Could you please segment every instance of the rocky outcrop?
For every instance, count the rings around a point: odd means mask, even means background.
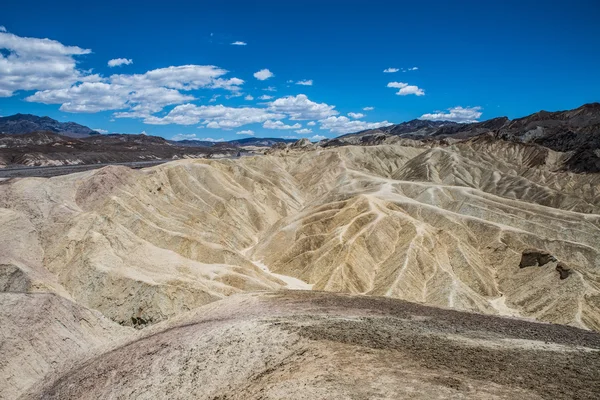
[[[521,268],[543,266],[551,262],[556,262],[557,260],[554,256],[547,252],[542,250],[536,249],[527,249],[522,252],[521,260],[519,266]]]
[[[29,278],[26,273],[16,266],[12,264],[0,264],[0,292],[28,292],[31,286],[31,282]]]

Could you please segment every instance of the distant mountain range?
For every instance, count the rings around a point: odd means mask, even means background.
[[[511,120],[506,117],[501,117],[474,123],[460,123],[445,121],[414,120],[395,125],[344,135],[323,142],[319,145],[326,147],[349,145],[372,145],[395,142],[399,139],[409,139],[425,141],[446,140],[462,140],[484,134],[492,135],[495,139],[521,143],[540,145],[555,151],[571,153],[568,163],[570,170],[577,172],[600,172],[600,103],[590,103],[572,110],[553,112],[541,111],[522,118]]]
[[[7,117],[0,117],[0,134],[11,135],[22,135],[37,132],[44,132],[46,135],[51,132],[67,137],[83,139],[91,136],[100,135],[100,132],[94,130],[88,127],[72,122],[68,122],[62,123],[47,116],[41,117],[30,114],[17,114]],[[161,141],[170,143],[178,146],[191,147],[235,147],[246,146],[269,147],[276,143],[293,143],[297,139],[267,138],[256,138],[252,137],[229,141],[220,142],[197,140],[168,141],[162,138],[149,135],[145,136],[141,135],[128,135],[131,136],[142,136],[135,140]],[[111,134],[102,136],[104,137],[117,135],[121,137],[126,136],[125,134]]]
[[[238,150],[234,148],[197,146],[189,147],[173,144],[161,137],[141,135],[124,134],[96,135],[92,134],[85,137],[76,138],[65,136],[49,131],[40,131],[24,134],[0,134],[0,167],[23,165],[31,166],[70,165],[109,163],[118,163],[156,160],[237,155]]]
[[[215,146],[220,147],[236,147],[247,146],[266,147],[270,147],[277,143],[293,143],[297,141],[297,139],[269,138],[260,138],[251,137],[247,138],[229,141],[216,142],[212,141],[191,140],[169,141],[180,146],[202,146],[211,147]]]
[[[572,110],[553,112],[541,111],[522,118],[511,120],[504,116],[476,123],[460,123],[448,121],[413,120],[381,128],[343,135],[333,139],[320,141],[319,146],[326,147],[350,145],[373,145],[393,142],[403,138],[424,141],[464,140],[483,134],[491,135],[496,139],[544,146],[555,151],[568,152],[570,169],[577,172],[600,172],[600,103],[591,103]],[[0,149],[4,154],[4,164],[11,163],[12,155],[6,158],[11,149],[37,145],[36,152],[50,151],[55,153],[65,145],[65,137],[79,139],[84,143],[117,152],[120,145],[135,151],[137,158],[144,158],[143,150],[153,149],[152,157],[173,157],[194,153],[193,148],[229,149],[233,153],[237,147],[270,147],[276,144],[291,144],[295,139],[267,138],[247,138],[223,142],[192,140],[174,141],[155,136],[120,134],[103,135],[85,126],[71,122],[61,123],[51,118],[25,114],[18,114],[8,117],[0,117]],[[8,137],[29,134],[26,138]],[[51,150],[50,142],[57,142]],[[45,146],[46,151],[38,146]]]
[[[389,136],[420,140],[427,139],[444,139],[449,138],[464,139],[490,132],[500,139],[538,144],[560,152],[577,150],[583,147],[600,148],[600,103],[591,103],[572,110],[553,112],[541,111],[522,118],[511,120],[506,117],[501,117],[474,123],[460,123],[445,121],[414,120],[376,129],[343,135],[328,141],[329,145],[350,144],[368,144],[379,141]]]
[[[98,135],[101,133],[82,125],[72,122],[68,122],[62,123],[47,116],[41,117],[29,114],[16,114],[8,117],[0,117],[0,134],[25,134],[40,131],[44,131],[56,133],[68,137],[80,138],[94,135]]]

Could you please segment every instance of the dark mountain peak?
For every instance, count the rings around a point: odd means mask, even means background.
[[[75,137],[85,137],[99,133],[85,126],[72,122],[67,122],[63,123],[46,116],[41,117],[30,114],[20,114],[4,117],[0,117],[0,133],[20,135],[38,131],[52,131],[66,136]]]

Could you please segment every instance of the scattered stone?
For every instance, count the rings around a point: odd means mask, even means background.
[[[571,275],[572,272],[570,268],[567,267],[567,265],[561,262],[559,262],[556,267],[556,271],[560,272],[559,273],[560,279],[563,280],[567,278]]]

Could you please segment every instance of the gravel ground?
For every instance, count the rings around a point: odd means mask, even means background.
[[[598,399],[600,394],[600,334],[569,327],[439,309],[387,298],[343,295],[329,293],[284,291],[275,293],[249,294],[234,296],[154,326],[128,343],[83,361],[76,367],[46,379],[44,383],[33,388],[23,398],[110,398],[293,399],[389,399],[406,398],[429,399]]]

